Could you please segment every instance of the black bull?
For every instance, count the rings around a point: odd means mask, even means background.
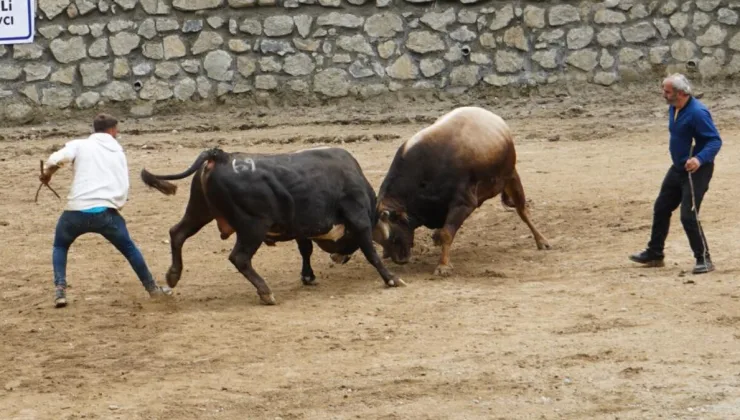
[[[144,169],[140,174],[144,183],[168,195],[174,194],[177,187],[166,181],[182,179],[194,174],[188,203],[182,219],[170,229],[172,262],[166,276],[168,285],[173,288],[179,280],[183,269],[182,250],[185,241],[216,218],[222,240],[236,232],[236,242],[228,260],[255,286],[262,301],[267,304],[275,304],[274,296],[264,280],[252,267],[252,258],[261,245],[296,240],[303,261],[301,275],[304,284],[313,284],[315,277],[310,262],[314,242],[322,249],[331,254],[334,262],[345,263],[359,247],[369,262],[378,272],[387,286],[400,286],[406,284],[384,266],[373,245],[373,230],[377,224],[376,194],[354,157],[348,151],[338,148],[319,148],[284,154],[258,154],[228,153],[216,148],[201,153],[189,169],[178,175],[154,175]]]

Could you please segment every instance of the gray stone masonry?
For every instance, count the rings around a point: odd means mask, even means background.
[[[0,118],[26,121],[28,112],[39,107],[89,109],[112,103],[126,103],[140,115],[158,101],[202,101],[229,95],[286,93],[333,99],[349,95],[372,96],[401,89],[429,88],[460,92],[473,88],[541,85],[561,82],[609,85],[654,79],[673,71],[689,71],[694,81],[730,78],[740,74],[740,0],[705,0],[507,1],[463,0],[443,2],[426,0],[38,0],[35,44],[0,47]]]

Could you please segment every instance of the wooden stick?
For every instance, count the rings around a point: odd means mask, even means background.
[[[40,190],[44,185],[53,192],[58,199],[61,200],[61,198],[57,192],[49,185],[46,183],[42,182],[39,186],[36,192],[35,199],[36,204],[38,201],[38,197]],[[43,174],[43,168],[44,164],[43,160],[40,160],[40,172],[42,176]]]

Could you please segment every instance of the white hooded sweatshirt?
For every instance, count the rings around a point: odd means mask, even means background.
[[[77,211],[90,209],[96,207],[106,207],[120,209],[125,205],[128,196],[129,184],[127,161],[123,149],[114,137],[106,133],[95,133],[86,139],[73,140],[65,144],[65,147],[53,153],[46,162],[46,168],[53,165],[61,167],[71,162],[74,168],[74,179],[68,197],[67,210]]]

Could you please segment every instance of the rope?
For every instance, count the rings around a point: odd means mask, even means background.
[[[693,183],[692,174],[691,172],[688,172],[688,176],[690,185],[690,189],[692,202],[692,210],[695,214],[703,246],[703,261],[706,265],[707,259],[706,261],[707,251],[707,246],[702,226],[700,220],[699,216],[699,212],[696,206],[695,192]],[[694,145],[692,141],[689,155],[689,159],[691,159],[693,154]]]

